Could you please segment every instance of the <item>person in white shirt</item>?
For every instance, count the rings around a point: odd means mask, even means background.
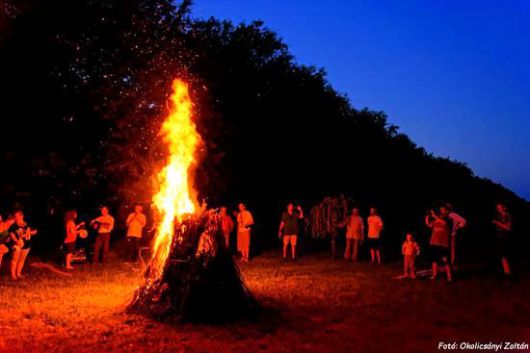
[[[127,230],[126,239],[127,237],[128,249],[127,260],[134,262],[138,259],[139,244],[141,240],[143,233],[143,229],[146,225],[146,217],[143,211],[142,205],[138,204],[134,207],[134,212],[130,213],[126,221]]]
[[[448,203],[446,207],[449,211],[448,217],[452,220],[451,239],[451,244],[450,261],[451,265],[454,265],[456,260],[456,247],[457,235],[460,229],[466,227],[467,223],[466,219],[461,216],[458,213],[454,212],[452,204]]]
[[[107,258],[110,245],[110,235],[114,227],[115,222],[114,218],[109,213],[108,207],[104,206],[101,209],[101,215],[90,222],[90,223],[97,231],[96,242],[95,240],[93,259],[92,258],[93,263],[98,263],[100,255],[101,252],[101,263],[105,262]]]
[[[239,212],[236,217],[238,226],[237,229],[237,248],[241,255],[241,260],[244,262],[248,262],[249,258],[250,241],[251,231],[251,227],[253,226],[254,222],[252,214],[246,209],[246,205],[243,203],[239,203]]]

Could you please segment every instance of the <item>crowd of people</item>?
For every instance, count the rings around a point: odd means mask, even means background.
[[[459,241],[459,233],[462,228],[466,227],[467,223],[466,219],[456,212],[451,204],[447,204],[436,210],[430,210],[425,217],[425,226],[429,228],[431,232],[427,254],[432,266],[430,279],[436,279],[440,269],[443,269],[449,282],[453,280],[452,269],[455,264],[457,253],[456,249]],[[353,208],[351,214],[341,226],[346,228],[346,243],[344,256],[345,260],[357,261],[360,246],[363,242],[366,234],[367,244],[370,254],[372,263],[381,264],[381,234],[384,224],[375,207],[370,209],[370,214],[366,221],[368,229],[365,233],[365,220],[360,216],[358,208]],[[496,231],[496,240],[504,276],[511,277],[510,265],[508,260],[512,227],[512,218],[505,204],[499,203],[496,207],[495,217],[492,222]],[[404,273],[402,277],[411,278],[416,278],[415,259],[420,253],[420,246],[416,241],[412,232],[407,232],[402,247]]]
[[[65,269],[70,270],[74,269],[72,263],[77,247],[85,248],[87,256],[91,253],[90,263],[107,262],[112,232],[115,228],[115,218],[111,215],[107,206],[102,206],[100,210],[100,215],[89,222],[77,222],[78,215],[76,210],[66,211],[64,222],[65,235],[63,244]],[[427,253],[432,266],[431,279],[435,279],[439,272],[445,272],[448,281],[452,281],[452,267],[455,263],[460,230],[468,225],[466,219],[453,210],[452,204],[447,204],[436,210],[430,210],[425,217],[425,225],[431,232]],[[376,208],[371,208],[365,223],[358,207],[354,207],[345,221],[339,224],[339,228],[345,228],[345,243],[344,260],[349,261],[358,261],[360,249],[365,240],[372,264],[381,264],[381,235],[384,227],[384,223]],[[0,219],[0,268],[5,254],[11,254],[10,273],[12,280],[24,278],[23,271],[25,262],[31,249],[32,238],[39,233],[25,221],[23,212],[18,210],[4,220]],[[240,203],[237,210],[230,215],[226,207],[220,207],[221,228],[224,238],[224,245],[229,249],[231,242],[231,237],[235,229],[237,249],[241,262],[248,263],[254,223],[253,216],[244,203]],[[284,260],[297,258],[297,244],[304,213],[302,207],[289,203],[281,216],[278,233],[278,237],[282,240],[282,256]],[[125,260],[137,262],[148,220],[141,205],[137,204],[125,220],[127,246]],[[511,271],[508,257],[510,234],[512,230],[512,218],[505,204],[497,204],[493,222],[496,232],[497,247],[504,275],[510,277]],[[415,239],[413,232],[406,232],[401,248],[404,270],[403,277],[416,278],[415,260],[420,253],[420,247]],[[94,233],[92,241],[88,241],[89,229]]]

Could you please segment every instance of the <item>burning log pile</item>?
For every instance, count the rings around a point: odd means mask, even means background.
[[[130,312],[145,314],[159,318],[170,318],[182,321],[193,322],[220,322],[243,318],[252,318],[257,312],[258,304],[244,285],[238,268],[225,246],[220,227],[220,218],[218,212],[213,209],[200,214],[192,215],[175,226],[175,234],[169,255],[160,277],[156,276],[153,272],[155,268],[149,266],[146,272],[146,281],[136,292],[134,298],[129,307]]]
[[[257,306],[254,299],[244,285],[238,269],[225,245],[221,230],[221,217],[215,209],[207,211],[205,206],[199,207],[192,184],[194,167],[197,163],[197,152],[202,140],[193,121],[193,106],[186,82],[176,79],[173,83],[173,90],[168,107],[168,115],[163,124],[160,134],[167,147],[168,153],[166,164],[156,175],[153,203],[157,216],[156,233],[153,246],[153,254],[145,274],[145,281],[138,289],[129,307],[129,311],[162,318],[170,317],[183,321],[216,322],[251,316],[256,313]]]

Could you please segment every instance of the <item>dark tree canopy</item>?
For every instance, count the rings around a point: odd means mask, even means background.
[[[347,97],[335,91],[329,83],[323,70],[297,64],[284,43],[260,22],[236,25],[215,19],[196,20],[191,17],[191,1],[149,0],[111,1],[107,0],[4,1],[0,8],[0,113],[4,135],[1,142],[3,212],[17,202],[44,217],[59,214],[68,207],[89,208],[106,201],[116,208],[138,201],[149,202],[152,172],[165,158],[157,136],[172,78],[183,77],[191,83],[205,157],[196,175],[198,191],[214,205],[246,200],[261,220],[263,239],[271,238],[279,212],[287,200],[298,200],[309,206],[326,195],[345,193],[356,199],[362,207],[378,205],[399,242],[402,230],[418,225],[426,209],[441,201],[451,201],[475,223],[478,231],[486,230],[495,201],[505,201],[517,212],[527,212],[528,205],[509,190],[488,180],[476,177],[468,167],[452,160],[435,157],[416,145],[380,112],[352,107]]]

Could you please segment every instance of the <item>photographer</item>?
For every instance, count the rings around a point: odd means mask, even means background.
[[[426,226],[432,229],[430,244],[430,250],[432,262],[432,274],[431,278],[432,280],[436,279],[438,271],[439,263],[444,264],[448,282],[452,282],[452,277],[451,270],[448,259],[449,259],[449,246],[452,223],[449,217],[447,208],[441,207],[438,214],[433,210],[429,211],[425,219]]]

